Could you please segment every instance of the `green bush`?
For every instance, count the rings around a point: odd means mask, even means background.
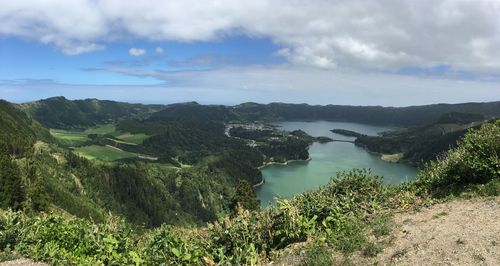
[[[0,249],[12,248],[24,256],[38,260],[46,261],[60,265],[94,265],[98,264],[113,265],[126,265],[139,264],[141,261],[134,250],[137,245],[131,236],[132,230],[121,220],[110,218],[107,223],[97,225],[82,219],[68,219],[55,215],[42,215],[34,217],[29,217],[21,213],[6,212],[0,220]]]
[[[148,265],[158,265],[162,264],[173,265],[203,265],[204,260],[208,260],[206,252],[199,243],[189,241],[185,236],[177,235],[173,232],[172,228],[168,226],[163,226],[155,231],[147,242],[144,252],[145,263]]]
[[[483,124],[479,130],[470,130],[456,148],[449,150],[447,154],[442,158],[429,164],[424,170],[419,173],[415,186],[420,193],[428,193],[435,196],[445,196],[451,193],[462,191],[472,184],[484,184],[491,180],[500,178],[500,119],[493,122]]]
[[[255,264],[261,255],[266,256],[272,247],[272,222],[269,210],[262,212],[251,212],[247,210],[241,210],[239,214],[233,218],[226,218],[209,225],[207,229],[208,235],[207,239],[210,243],[210,251],[218,262],[224,264],[228,263],[233,264]]]

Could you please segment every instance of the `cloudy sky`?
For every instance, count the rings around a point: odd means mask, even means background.
[[[393,0],[352,0],[348,1],[316,0],[190,1],[147,0],[135,1],[111,0],[0,0],[0,97],[15,102],[21,102],[59,95],[71,98],[96,98],[149,103],[166,103],[195,100],[204,103],[234,104],[247,101],[266,102],[274,101],[321,104],[341,104],[398,106],[446,102],[492,101],[500,99],[500,0],[413,1]]]

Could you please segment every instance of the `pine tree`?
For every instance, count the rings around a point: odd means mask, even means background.
[[[20,172],[17,166],[8,153],[7,149],[5,145],[0,145],[0,208],[11,208],[15,210],[21,209],[24,198],[24,194]]]
[[[238,207],[240,207],[249,210],[259,210],[260,200],[257,199],[255,192],[253,188],[249,182],[245,180],[239,180],[236,190],[235,194],[232,198],[230,207],[236,214]]]
[[[28,209],[35,211],[42,211],[47,209],[50,201],[49,197],[47,193],[44,188],[43,178],[37,174],[37,167],[35,167],[35,161],[31,158],[27,158],[26,171],[27,174],[26,179],[27,183],[25,207]]]

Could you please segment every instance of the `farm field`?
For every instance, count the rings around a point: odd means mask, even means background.
[[[79,154],[81,156],[90,159],[96,159],[104,161],[113,161],[121,159],[138,157],[136,154],[121,150],[117,148],[106,146],[91,145],[89,146],[79,147],[74,149],[75,153]]]
[[[142,144],[143,140],[149,137],[148,135],[141,133],[137,134],[133,134],[128,132],[117,131],[114,124],[107,124],[85,129],[87,130],[82,131],[76,131],[55,129],[51,129],[50,132],[55,138],[65,141],[74,142],[82,142],[89,141],[88,135],[91,134],[104,135],[108,134],[113,136],[124,143],[129,144]]]
[[[51,129],[50,131],[51,135],[57,139],[73,142],[84,142],[88,140],[89,140],[86,133],[82,132],[80,132],[61,130]]]

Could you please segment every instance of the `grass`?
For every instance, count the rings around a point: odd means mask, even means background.
[[[333,265],[334,263],[331,252],[328,248],[327,246],[318,244],[315,244],[315,245],[305,251],[305,254],[299,265],[309,266],[310,265],[326,266]]]
[[[442,212],[437,213],[434,215],[433,216],[434,219],[440,218],[440,217],[448,215],[448,213],[444,211],[440,211]]]
[[[84,142],[88,140],[89,140],[86,133],[82,132],[80,132],[61,130],[51,129],[50,131],[51,135],[58,139],[66,141],[79,142]]]
[[[75,142],[82,142],[89,141],[88,135],[91,134],[104,135],[108,134],[113,136],[119,140],[126,144],[140,144],[150,136],[142,133],[137,134],[133,134],[128,132],[117,131],[115,124],[105,124],[94,127],[89,128],[83,131],[73,131],[67,130],[51,129],[50,132],[55,138],[66,141]]]
[[[363,255],[367,256],[368,257],[374,257],[378,255],[383,249],[383,246],[380,244],[369,242],[365,247],[365,248],[363,251]]]
[[[96,134],[100,135],[111,134],[115,132],[116,132],[116,128],[114,124],[103,124],[105,125],[100,125],[95,127],[89,128],[84,131],[85,134]]]
[[[105,161],[113,161],[121,159],[137,157],[137,155],[133,153],[128,152],[111,147],[107,146],[103,146],[91,145],[92,146],[79,147],[74,149],[75,152],[84,157],[90,159],[97,159]]]
[[[127,132],[120,135],[115,136],[116,138],[126,142],[137,144],[142,144],[145,139],[149,137],[150,136],[142,133],[136,134],[132,134]]]

